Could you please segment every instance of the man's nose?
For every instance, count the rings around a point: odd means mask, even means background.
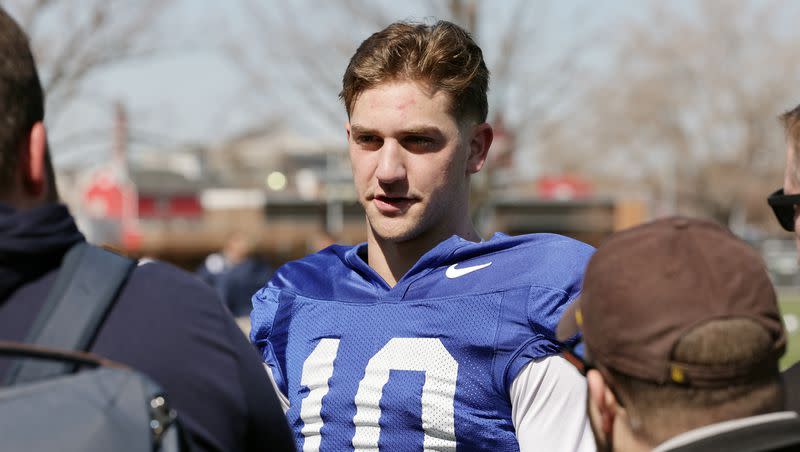
[[[386,140],[379,151],[380,155],[378,165],[376,171],[376,177],[380,183],[389,184],[403,180],[406,178],[405,152],[396,140]]]

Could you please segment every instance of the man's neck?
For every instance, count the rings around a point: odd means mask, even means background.
[[[651,443],[641,436],[634,433],[630,426],[630,421],[626,415],[618,416],[614,423],[613,448],[613,452],[644,452],[651,451],[655,445]]]
[[[389,286],[394,287],[398,282],[424,254],[440,243],[453,235],[457,235],[466,240],[477,242],[482,241],[471,222],[467,222],[460,228],[447,229],[440,231],[428,231],[413,239],[401,242],[396,242],[383,239],[375,235],[372,229],[368,227],[368,265],[385,280]]]

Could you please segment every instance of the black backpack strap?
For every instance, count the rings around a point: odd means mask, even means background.
[[[42,347],[84,351],[88,349],[129,274],[136,265],[136,261],[81,241],[65,254],[56,280],[40,313],[34,323],[26,342]],[[76,364],[35,360],[19,360],[12,366],[5,383],[11,385],[74,372]]]

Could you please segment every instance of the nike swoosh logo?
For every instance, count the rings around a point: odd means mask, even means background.
[[[447,278],[454,279],[460,277],[478,270],[480,270],[490,266],[492,262],[487,263],[468,267],[456,268],[457,264],[454,264],[448,267],[445,274]]]

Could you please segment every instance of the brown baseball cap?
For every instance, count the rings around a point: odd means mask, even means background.
[[[774,290],[761,258],[755,250],[723,227],[713,222],[681,217],[672,217],[647,223],[613,235],[600,246],[588,264],[580,298],[564,313],[557,329],[558,340],[565,341],[581,332],[592,361],[627,375],[659,383],[671,382],[701,387],[723,386],[733,380],[755,375],[774,365],[785,350],[786,338]],[[673,361],[674,346],[690,330],[709,321],[727,318],[749,318],[762,325],[773,339],[773,351],[758,363],[715,365],[690,364]]]

